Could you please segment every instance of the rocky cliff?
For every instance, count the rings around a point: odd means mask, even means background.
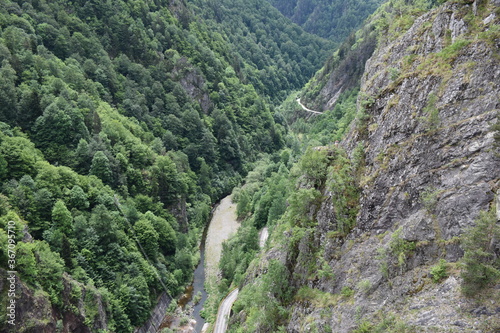
[[[500,285],[491,286],[484,292],[473,297],[465,297],[462,291],[461,261],[464,255],[462,239],[475,224],[481,211],[488,211],[494,205],[500,184],[500,160],[492,126],[497,122],[500,102],[499,1],[448,1],[443,5],[417,18],[406,32],[401,32],[397,38],[381,37],[376,50],[366,64],[358,100],[359,117],[346,138],[340,144],[353,159],[363,150],[364,165],[358,170],[359,210],[354,227],[345,235],[339,234],[338,226],[342,217],[335,204],[340,199],[335,191],[335,177],[328,175],[331,187],[322,187],[323,201],[311,207],[310,215],[315,217],[316,226],[299,236],[293,229],[284,235],[298,245],[285,247],[278,255],[275,248],[267,253],[267,258],[280,258],[290,271],[296,295],[287,307],[290,314],[285,326],[287,332],[498,332],[500,328]],[[311,257],[316,259],[315,267],[321,267],[321,273],[310,274]],[[446,269],[442,279],[435,278],[438,262]],[[497,259],[500,254],[498,239],[493,238],[490,245],[496,252]],[[255,269],[256,276],[266,269]]]
[[[395,41],[381,44],[366,65],[358,107],[364,108],[368,119],[350,132],[343,144],[351,153],[360,142],[364,144],[366,165],[361,181],[360,209],[355,229],[343,240],[333,242],[326,237],[319,236],[319,244],[324,246],[326,254],[336,254],[326,258],[335,275],[332,281],[320,281],[310,286],[332,293],[353,290],[353,296],[341,298],[326,315],[324,309],[302,304],[294,305],[292,319],[287,328],[290,333],[307,331],[308,322],[321,322],[335,328],[334,332],[347,332],[363,325],[365,321],[399,320],[409,327],[418,327],[418,331],[492,331],[499,328],[498,317],[500,301],[498,288],[480,301],[467,299],[460,292],[459,275],[453,273],[440,285],[430,280],[429,269],[441,258],[454,264],[464,255],[458,239],[474,222],[481,210],[489,210],[499,186],[500,165],[491,127],[496,121],[499,110],[500,82],[498,18],[497,2],[469,3],[451,2],[418,18],[410,29]],[[397,259],[392,250],[396,241],[408,245],[408,251],[400,251]],[[320,211],[318,216],[332,216]],[[327,211],[330,205],[322,205]]]
[[[0,332],[69,332],[85,333],[108,330],[107,319],[108,315],[105,310],[103,296],[94,286],[85,285],[75,280],[65,273],[62,278],[63,289],[61,293],[62,306],[57,307],[52,304],[53,300],[45,291],[29,286],[16,276],[15,298],[7,297],[7,288],[4,288],[4,283],[8,283],[8,272],[0,268],[0,290],[2,290],[2,306],[7,307],[7,301],[15,299],[15,317],[7,317],[3,310],[2,317],[6,322],[0,327]],[[13,319],[14,325],[7,323],[8,319]]]

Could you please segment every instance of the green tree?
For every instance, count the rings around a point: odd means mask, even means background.
[[[251,209],[251,200],[250,195],[246,190],[242,189],[239,194],[237,204],[237,210],[236,210],[238,218],[242,218],[247,216]]]
[[[16,90],[15,85],[16,75],[15,71],[7,60],[3,60],[2,65],[0,69],[0,121],[4,122],[8,122],[10,124],[16,124],[17,114],[17,107],[18,109]]]
[[[0,133],[0,155],[6,163],[7,175],[11,178],[20,179],[24,174],[34,175],[36,169],[35,165],[37,160],[40,156],[40,152],[35,149],[34,144],[24,137],[8,137]]]
[[[320,198],[321,194],[318,190],[312,188],[310,189],[300,189],[292,194],[288,199],[289,205],[287,212],[287,216],[293,221],[300,226],[305,225],[311,221],[310,211],[313,204],[316,201]]]
[[[500,279],[500,260],[494,252],[500,242],[500,226],[497,222],[496,211],[494,204],[489,211],[480,213],[475,226],[465,231],[462,240],[462,245],[465,252],[463,259],[463,269],[461,273],[463,280],[462,290],[465,295],[470,296],[475,295],[482,290]]]
[[[88,143],[85,139],[81,138],[79,142],[75,151],[75,170],[76,170],[82,173],[88,173],[89,170],[91,165],[90,161],[92,156],[91,154],[90,147]]]
[[[84,118],[80,111],[74,107],[74,103],[61,96],[56,98],[53,102],[46,107],[42,116],[37,119],[33,127],[34,139],[40,149],[44,152],[47,159],[52,162],[60,161],[66,164],[72,164],[70,150],[75,148],[81,138],[88,138],[89,134],[84,122]]]
[[[89,203],[88,198],[86,194],[80,186],[76,185],[71,189],[68,201],[70,207],[75,208],[79,210],[85,210],[89,207]]]
[[[314,185],[320,185],[326,178],[327,169],[328,163],[326,151],[320,150],[316,150],[312,148],[308,148],[301,159],[298,165],[302,173],[306,178],[309,181]]]
[[[93,236],[92,237],[93,239],[98,240],[98,250],[102,251],[106,250],[109,245],[118,241],[118,225],[115,216],[107,209],[105,205],[99,203],[92,211],[91,216],[89,220],[89,225],[92,229]]]
[[[157,257],[159,248],[158,242],[159,238],[159,235],[149,220],[144,218],[138,220],[134,225],[134,229],[137,239],[137,240],[144,250],[149,259],[155,261]]]
[[[169,205],[177,201],[177,195],[182,193],[182,189],[181,184],[175,163],[172,160],[169,156],[158,156],[155,163],[153,167],[153,174],[155,178],[155,186],[157,190],[158,195],[160,199],[165,205]]]
[[[34,193],[33,197],[34,215],[35,215],[31,225],[30,226],[31,231],[35,237],[40,237],[42,232],[49,228],[49,222],[52,218],[52,209],[54,206],[55,200],[52,193],[47,188],[43,188]]]
[[[112,182],[113,174],[111,168],[110,162],[107,156],[101,151],[97,151],[93,157],[92,162],[89,173],[90,175],[94,175],[101,179],[105,183],[109,184]]]
[[[16,268],[20,273],[24,280],[34,286],[37,282],[38,274],[37,263],[33,252],[36,244],[32,243],[18,242],[16,249]]]
[[[144,216],[145,218],[149,220],[154,228],[158,234],[158,244],[163,253],[167,255],[171,255],[175,253],[176,249],[177,237],[175,232],[171,224],[165,219],[156,216],[152,213],[148,211]],[[174,219],[174,217],[170,215],[170,219]]]
[[[52,217],[53,227],[61,232],[65,235],[70,236],[73,234],[73,218],[70,211],[67,208],[63,200],[57,200],[52,210]]]
[[[37,241],[35,247],[35,251],[37,259],[37,264],[38,276],[43,278],[37,280],[48,294],[53,305],[62,306],[62,302],[63,280],[62,276],[64,271],[64,265],[63,261],[58,254],[51,251],[47,243]]]

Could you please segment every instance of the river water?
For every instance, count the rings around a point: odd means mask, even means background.
[[[192,317],[196,320],[195,332],[201,332],[203,326],[205,322],[203,318],[200,316],[200,312],[207,297],[207,293],[204,288],[205,276],[205,244],[206,232],[204,232],[200,248],[200,261],[194,272],[194,277],[193,284],[186,291],[190,293],[190,300],[188,304],[193,307],[193,313]],[[201,295],[201,299],[195,296],[199,294]],[[197,303],[193,304],[196,299]]]
[[[206,321],[199,314],[208,295],[204,288],[205,278],[214,277],[217,275],[218,267],[222,250],[222,243],[235,233],[240,225],[237,221],[236,210],[236,206],[232,201],[232,196],[227,196],[216,206],[213,212],[211,220],[202,237],[200,248],[200,261],[195,270],[193,284],[186,288],[184,296],[179,300],[178,305],[183,308],[187,305],[193,307],[193,312],[192,316],[196,321],[195,332],[200,333]],[[200,299],[195,295],[202,295]],[[195,299],[199,302],[194,303]]]

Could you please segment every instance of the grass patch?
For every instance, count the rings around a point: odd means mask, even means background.
[[[299,301],[312,303],[311,304],[316,307],[322,307],[322,308],[336,305],[339,299],[339,295],[329,293],[316,289],[311,288],[307,286],[302,286],[298,291],[295,296],[295,300]]]
[[[359,323],[357,328],[352,331],[354,333],[407,333],[416,332],[415,328],[408,325],[402,321],[397,319],[395,315],[388,315],[384,313],[378,315],[374,318],[364,319]]]

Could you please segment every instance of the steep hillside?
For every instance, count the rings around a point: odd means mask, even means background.
[[[211,30],[221,35],[229,44],[234,53],[231,63],[239,78],[246,82],[251,82],[259,92],[271,97],[275,101],[282,101],[290,91],[300,89],[320,67],[332,51],[334,43],[318,36],[308,33],[282,15],[266,1],[258,0],[241,1],[225,0],[218,1],[208,0],[191,0],[194,12],[207,23]]]
[[[410,28],[415,19],[433,7],[437,5],[438,1],[417,1],[410,4],[399,1],[387,1],[377,9],[356,33],[351,33],[342,43],[338,49],[328,60],[324,66],[308,83],[302,92],[302,99],[305,104],[316,110],[331,110],[341,94],[359,86],[361,77],[364,72],[366,61],[370,58],[380,40],[390,40],[397,37],[403,32]]]
[[[498,146],[498,129],[500,66],[499,1],[448,1],[448,2],[427,13],[398,1],[390,1],[388,5],[401,13],[400,18],[384,26],[375,51],[366,64],[357,103],[358,115],[349,132],[338,146],[311,148],[289,173],[296,175],[295,187],[287,196],[288,209],[278,220],[271,223],[271,242],[267,251],[251,264],[245,278],[240,278],[240,292],[232,322],[232,332],[263,332],[270,331],[303,332],[495,332],[499,330],[500,293],[499,289],[500,265],[500,213],[498,201],[500,160]]]
[[[291,1],[277,0],[269,0],[269,2],[279,10],[282,14],[286,16],[309,32],[329,39],[337,43],[341,42],[354,30],[383,2],[383,0],[353,1],[327,0],[295,0]]]

